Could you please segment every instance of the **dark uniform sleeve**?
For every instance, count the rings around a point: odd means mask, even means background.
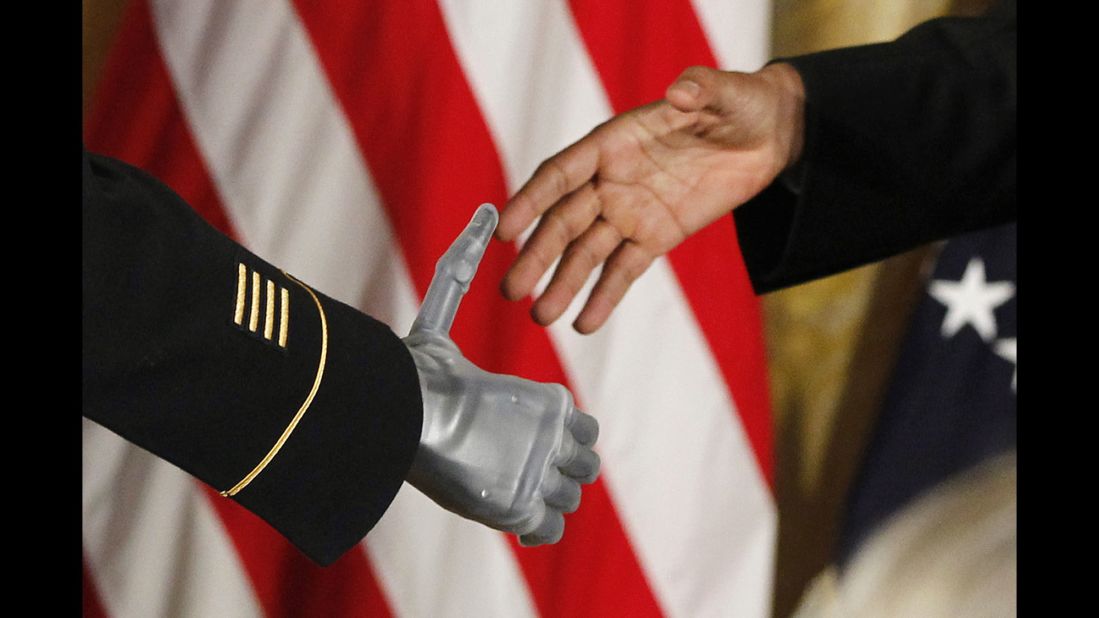
[[[402,484],[418,446],[422,419],[422,405],[416,368],[404,345],[387,326],[312,289],[259,258],[206,224],[182,199],[142,171],[115,160],[85,153],[83,168],[83,415],[185,470],[263,518],[317,563],[329,564],[364,537],[381,516]]]
[[[802,164],[794,179],[797,195],[780,181],[734,212],[740,245],[755,291],[762,293],[829,275],[893,255],[931,241],[1016,219],[1016,3],[1006,2],[985,18],[940,18],[918,26],[894,42],[829,51],[783,60],[796,67],[806,87],[806,136]]]

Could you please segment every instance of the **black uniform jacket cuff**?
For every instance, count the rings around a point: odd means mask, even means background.
[[[405,346],[387,326],[297,281],[209,226],[173,192],[141,171],[117,160],[84,154],[83,243],[83,415],[187,471],[221,492],[235,487],[270,454],[269,463],[232,497],[272,525],[313,560],[327,565],[363,538],[385,511],[403,482],[417,449],[422,421],[422,405],[416,368]],[[299,421],[276,452],[271,452],[296,417]]]
[[[806,89],[806,132],[798,194],[780,180],[734,212],[736,229],[750,278],[758,294],[850,269],[949,236],[1016,219],[1016,36],[1014,3],[1009,1],[988,17],[936,19],[920,25],[892,43],[861,46],[784,59],[800,73]]]

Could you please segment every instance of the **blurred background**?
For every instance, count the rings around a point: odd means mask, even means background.
[[[682,498],[672,490],[647,493],[632,486],[658,482],[663,472],[631,468],[631,445],[613,442],[616,427],[645,422],[644,412],[603,412],[621,393],[577,373],[612,372],[615,363],[656,349],[623,344],[642,318],[622,319],[597,343],[577,343],[569,335],[550,333],[570,386],[602,423],[608,487],[583,502],[595,514],[566,528],[565,549],[535,560],[518,553],[475,557],[479,542],[443,526],[368,547],[362,564],[319,574],[276,543],[232,504],[207,499],[217,517],[165,515],[134,506],[158,490],[132,495],[141,482],[164,485],[142,460],[92,428],[85,428],[85,587],[87,614],[114,615],[317,615],[522,615],[790,615],[810,581],[836,558],[842,515],[887,392],[901,345],[941,247],[930,246],[867,267],[762,297],[755,308],[743,308],[744,275],[728,264],[705,271],[737,280],[707,279],[693,283],[683,274],[689,255],[670,261],[735,403],[738,441],[751,445],[744,460],[716,457],[682,466],[681,474],[703,476],[716,462],[757,468],[751,481],[732,475],[727,492],[696,481]],[[777,0],[712,2],[546,2],[542,8],[473,10],[457,2],[292,2],[348,116],[416,290],[438,253],[406,230],[426,222],[395,210],[454,191],[480,203],[513,186],[540,160],[614,113],[658,97],[679,69],[698,62],[751,71],[770,58],[893,39],[917,23],[940,15],[978,15],[990,3],[980,0]],[[268,259],[287,264],[323,290],[386,319],[399,333],[409,309],[396,300],[376,303],[378,282],[355,287],[323,273],[356,253],[318,258],[291,238],[307,225],[301,219],[339,214],[288,209],[273,221],[270,208],[236,205],[265,195],[239,146],[264,132],[246,123],[222,139],[194,125],[217,122],[200,99],[232,76],[202,77],[228,54],[293,55],[292,36],[261,3],[228,2],[193,19],[187,3],[83,0],[83,94],[86,146],[145,167],[173,187],[216,225]],[[519,111],[486,123],[501,160],[487,165],[505,182],[457,189],[449,178],[478,172],[460,156],[452,162],[435,152],[464,142],[472,152],[481,141],[428,129],[377,138],[379,153],[371,153],[372,136],[355,119],[406,126],[395,114],[439,114],[446,123],[465,123],[434,68],[445,63],[423,47],[447,32],[478,103],[488,117],[507,93]],[[584,103],[567,45],[558,45],[556,6],[573,19],[607,94],[607,102],[560,119]],[[729,300],[742,323],[725,352],[693,287],[740,288]],[[699,511],[698,533],[670,537],[630,505],[641,500],[681,502],[687,512]],[[224,525],[237,555],[191,543],[169,549],[133,537],[147,518],[163,522],[150,536],[201,535],[203,527]],[[364,55],[402,54],[416,61],[393,66],[428,74],[433,83],[397,93],[380,69],[345,52],[361,43]],[[647,48],[649,35],[667,35],[693,9],[713,56],[692,56],[681,38]],[[456,568],[495,573],[515,569],[527,592],[452,574]],[[294,82],[258,75],[272,82],[266,93],[304,106],[312,99],[278,90]],[[691,561],[661,543],[683,542],[686,554],[716,553],[690,570],[677,561]],[[712,507],[749,505],[732,523],[711,521]],[[225,41],[248,23],[255,32],[271,32],[271,41]],[[473,360],[499,369],[516,368],[507,351]],[[746,380],[765,375],[767,385],[752,393],[729,375],[742,369]],[[726,448],[706,442],[707,426],[701,424],[688,451]],[[370,93],[395,102],[377,112],[361,109]],[[685,406],[706,407],[708,400],[691,391],[678,396]],[[641,366],[620,380],[662,374],[661,366]],[[506,62],[541,45],[545,53],[511,67]],[[542,70],[561,79],[555,88],[524,73]],[[432,505],[400,507],[413,529],[421,511]],[[386,187],[419,182],[438,185],[437,192]],[[615,548],[595,541],[607,529],[623,538]],[[726,35],[715,25],[723,15],[742,20]],[[287,131],[325,133],[325,124],[287,126]],[[490,82],[501,73],[527,85],[519,88]],[[225,591],[225,578],[247,581],[242,592]],[[179,492],[162,500],[191,505],[194,498]],[[509,18],[539,24],[528,30],[507,26]],[[278,181],[296,199],[309,190]],[[421,575],[408,573],[429,563],[447,563]],[[486,54],[484,71],[469,66],[476,54]],[[240,560],[240,567],[208,567],[218,560]],[[496,321],[526,319],[518,307]],[[253,114],[278,114],[281,110],[256,104]],[[662,460],[657,466],[676,469],[678,461]],[[325,157],[322,145],[304,156]],[[343,18],[361,29],[338,28]],[[317,39],[330,30],[331,47]],[[481,278],[499,277],[490,266]]]

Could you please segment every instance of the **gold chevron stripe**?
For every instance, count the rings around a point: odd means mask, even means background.
[[[237,292],[235,304],[234,321],[238,326],[243,323],[244,310],[247,288],[247,269],[243,263],[238,263],[238,275]]]
[[[271,280],[267,280],[266,285],[266,306],[264,328],[264,338],[270,340],[273,334],[274,322],[275,296],[275,285]]]
[[[280,325],[278,343],[279,346],[285,348],[287,344],[288,334],[289,308],[289,296],[287,288],[280,288]]]
[[[260,276],[258,272],[253,271],[252,275],[252,288],[251,309],[249,319],[249,329],[252,333],[257,331],[260,305]]]

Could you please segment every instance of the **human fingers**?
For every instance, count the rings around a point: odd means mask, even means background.
[[[583,334],[589,334],[601,327],[635,280],[646,271],[655,257],[635,243],[627,240],[618,247],[607,261],[600,276],[583,308],[573,325],[574,329]]]
[[[606,260],[621,243],[622,237],[615,227],[605,220],[597,219],[590,228],[568,246],[548,286],[532,307],[532,316],[537,323],[544,326],[551,324],[566,310],[573,299],[580,291],[592,271]]]
[[[584,446],[591,447],[597,440],[599,433],[599,428],[598,421],[592,416],[587,414],[575,407],[573,407],[566,422],[566,426],[578,443]]]
[[[435,273],[411,332],[427,331],[448,334],[461,301],[474,276],[498,222],[499,216],[494,206],[487,203],[480,206],[464,229],[437,262]]]
[[[548,507],[540,524],[537,528],[530,532],[519,536],[520,545],[529,547],[545,544],[552,544],[557,542],[562,538],[564,531],[564,518],[562,513]]]
[[[524,245],[501,283],[501,291],[508,300],[517,300],[530,294],[541,277],[562,254],[568,245],[587,230],[599,214],[599,199],[592,184],[586,183],[581,187],[564,197],[543,216],[535,230]]]
[[[587,183],[597,171],[599,159],[599,142],[603,137],[598,128],[582,139],[540,164],[532,176],[504,207],[496,233],[497,238],[504,241],[513,241],[535,220],[565,196]]]

